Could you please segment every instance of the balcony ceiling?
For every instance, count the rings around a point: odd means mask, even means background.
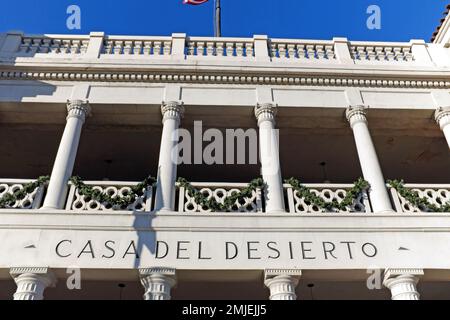
[[[83,132],[74,173],[89,179],[141,180],[148,173],[156,174],[161,132],[161,120],[160,107],[156,105],[106,105],[94,104],[92,115],[87,121]],[[344,117],[343,108],[305,108],[285,107],[278,110],[277,125],[280,129],[281,153],[283,177],[296,176],[307,182],[322,182],[327,179],[333,182],[350,182],[359,177],[361,173],[351,131]],[[433,120],[431,110],[398,110],[374,109],[369,111],[369,123],[373,137],[386,178],[405,178],[408,182],[443,183],[450,181],[450,172],[448,168],[449,154],[443,134]],[[50,173],[64,126],[66,112],[64,104],[15,104],[1,103],[0,108],[0,146],[3,151],[0,155],[0,176],[7,178],[31,178]],[[204,131],[208,128],[257,128],[252,108],[243,106],[213,107],[187,105],[182,125],[192,131],[194,121],[202,120]],[[215,166],[199,165],[180,165],[179,174],[194,181],[224,181],[245,182],[259,175],[259,165],[219,165]],[[326,162],[325,174],[320,163]]]

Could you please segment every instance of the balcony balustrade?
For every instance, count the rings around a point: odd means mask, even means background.
[[[205,195],[209,199],[214,198],[219,203],[223,204],[226,197],[229,196],[235,192],[238,192],[248,185],[244,183],[192,183],[191,185]],[[235,212],[259,213],[263,212],[262,193],[262,189],[258,188],[252,193],[252,196],[248,198],[244,198],[235,202],[230,211]],[[195,212],[206,213],[211,212],[211,210],[203,207],[196,202],[194,198],[190,196],[188,191],[184,187],[180,187],[178,193],[178,212],[195,213]]]
[[[138,197],[132,204],[125,206],[113,205],[106,203],[102,203],[80,193],[78,189],[70,182],[64,210],[72,212],[89,213],[112,211],[130,211],[144,213],[154,211],[154,200],[155,190],[151,186],[144,190],[142,196]],[[367,214],[374,213],[370,201],[370,192],[363,192],[344,210],[320,208],[300,197],[295,189],[290,184],[284,184],[284,194],[287,213],[296,214],[333,214],[344,213]],[[190,184],[209,199],[213,198],[219,203],[223,203],[225,198],[247,187],[247,183],[218,183],[194,182]],[[431,203],[439,207],[450,202],[450,184],[405,184],[406,188],[416,192]],[[325,201],[330,203],[333,199],[340,203],[345,198],[347,191],[352,188],[352,184],[304,184],[311,192]],[[257,187],[250,197],[237,200],[228,212],[235,213],[265,213],[264,191]],[[138,184],[138,182],[94,181],[86,181],[85,184],[112,197],[123,197],[128,195],[132,187]],[[211,210],[198,204],[184,187],[177,185],[176,205],[175,210],[180,213],[213,213]],[[37,188],[23,199],[17,201],[12,205],[0,210],[27,209],[41,209],[46,190],[44,186]],[[431,211],[427,208],[414,206],[399,194],[397,190],[387,186],[390,191],[391,200],[397,213],[426,213]],[[0,199],[7,193],[12,194],[33,180],[23,179],[0,179]]]
[[[277,39],[272,39],[270,42],[270,52],[273,59],[275,58],[302,61],[321,61],[334,62],[336,57],[334,49],[334,45],[333,41],[317,41],[299,40]]]
[[[143,191],[143,195],[139,197],[131,204],[127,206],[112,205],[107,203],[102,203],[82,194],[81,195],[77,187],[70,183],[69,193],[67,198],[66,207],[65,205],[66,210],[81,211],[103,211],[126,210],[140,212],[146,212],[151,211],[152,201],[152,188],[150,187]],[[121,182],[99,181],[89,181],[84,184],[111,196],[109,197],[123,197],[128,195],[131,191],[131,187],[138,184],[138,182]]]
[[[108,58],[118,57],[133,58],[152,58],[169,59],[174,58],[192,60],[213,58],[218,59],[234,59],[239,58],[248,61],[261,59],[267,62],[312,62],[366,64],[395,64],[399,65],[412,64],[433,65],[431,51],[438,49],[434,46],[418,40],[403,43],[385,42],[349,41],[344,38],[336,38],[332,40],[272,39],[263,36],[255,36],[251,38],[225,38],[203,37],[189,37],[184,34],[174,34],[170,36],[106,36],[101,33],[91,33],[91,35],[26,35],[19,33],[7,33],[0,47],[0,56],[7,57],[46,57]]]
[[[245,57],[250,58],[254,57],[254,41],[250,38],[246,39],[226,38],[213,38],[191,37],[186,42],[186,54],[190,57],[229,57]]]
[[[103,47],[101,51],[102,55],[122,55],[127,56],[131,55],[136,56],[167,56],[171,54],[172,45],[172,41],[171,37],[143,37],[139,38],[131,37],[116,37],[112,36],[106,38],[103,43]]]
[[[418,193],[420,197],[427,199],[428,202],[435,205],[439,207],[446,204],[446,203],[450,203],[450,184],[436,184],[432,185],[422,184],[405,184],[404,186],[409,189]],[[391,188],[391,195],[394,205],[395,210],[398,212],[409,213],[430,212],[428,208],[422,207],[417,207],[412,204],[399,194],[395,189]]]
[[[38,209],[42,204],[44,192],[45,187],[38,187],[32,192],[28,194],[22,199],[17,201],[12,205],[6,208],[13,209]],[[0,179],[0,199],[4,197],[8,193],[12,195],[19,190],[22,190],[24,185],[28,183],[32,182],[32,180],[24,179]]]
[[[80,55],[86,53],[89,42],[89,36],[79,36],[75,37],[67,36],[56,36],[52,37],[42,36],[23,36],[17,52],[19,56],[23,55],[28,56],[33,56],[36,54],[67,55]]]
[[[351,42],[350,50],[353,59],[360,62],[374,62],[372,61],[381,62],[414,62],[414,56],[412,52],[412,47],[410,44],[402,43],[378,43],[356,42]]]
[[[335,209],[327,210],[323,208],[320,208],[313,204],[306,201],[301,197],[299,195],[297,191],[293,189],[291,185],[285,184],[284,187],[287,194],[289,213],[314,213],[337,212],[343,212],[348,213],[352,212],[357,213],[368,213],[372,212],[368,195],[365,191],[354,200],[352,205],[346,207],[346,209],[342,211]],[[311,192],[318,196],[327,202],[331,202],[334,199],[341,203],[347,194],[347,191],[353,187],[349,184],[305,184],[304,186],[309,188]]]

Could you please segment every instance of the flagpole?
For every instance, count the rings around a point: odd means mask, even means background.
[[[214,31],[215,37],[221,37],[221,9],[220,0],[215,0],[215,26]]]

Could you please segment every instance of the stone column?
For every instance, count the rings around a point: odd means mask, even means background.
[[[264,284],[269,288],[270,292],[270,300],[297,300],[296,290],[299,280],[301,276],[301,270],[289,270],[269,269],[265,271],[265,279]]]
[[[435,115],[435,119],[438,124],[443,132],[444,132],[445,137],[450,149],[450,107],[441,107],[436,110]]]
[[[353,131],[355,141],[361,167],[363,173],[364,179],[368,181],[370,185],[370,196],[373,212],[393,212],[391,201],[387,191],[386,184],[379,162],[376,152],[368,127],[368,122],[366,117],[367,107],[363,106],[351,106],[346,111],[346,116]]]
[[[266,184],[265,192],[266,206],[266,212],[285,212],[283,189],[279,156],[279,142],[277,130],[275,128],[276,104],[270,103],[266,103],[264,104],[258,104],[254,110],[256,118],[258,122],[259,132],[259,141],[261,168],[261,173]]]
[[[175,286],[176,282],[175,273],[176,273],[175,269],[167,268],[143,268],[138,270],[141,278],[141,282],[144,287],[145,291],[144,296],[144,300],[171,300],[171,289]]]
[[[17,286],[17,289],[14,295],[14,300],[43,300],[43,296],[44,290],[48,287],[54,287],[56,284],[56,278],[52,272],[48,268],[44,267],[15,267],[10,269],[10,273],[14,280]]]
[[[51,175],[50,181],[47,190],[47,194],[43,205],[43,209],[60,209],[64,207],[65,196],[67,193],[68,181],[72,173],[75,161],[81,133],[81,130],[87,116],[90,112],[90,108],[87,101],[77,100],[72,100],[67,103],[68,114],[66,124],[63,135],[61,139]]]
[[[173,211],[174,209],[175,193],[175,186],[177,175],[177,162],[178,152],[177,148],[179,136],[178,131],[179,125],[184,112],[184,108],[182,102],[173,101],[162,104],[161,110],[163,117],[163,128],[160,147],[157,184],[155,206],[155,210],[164,210]]]
[[[383,284],[386,287],[391,291],[392,296],[392,300],[419,300],[420,296],[417,290],[416,286],[421,275],[422,277],[424,273],[422,269],[386,269],[385,272]]]

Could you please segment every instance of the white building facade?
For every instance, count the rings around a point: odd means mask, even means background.
[[[450,45],[446,19],[433,44],[416,39],[406,43],[354,42],[340,37],[329,41],[274,39],[259,35],[252,38],[204,38],[175,34],[168,37],[112,36],[94,32],[86,36],[2,34],[0,38],[0,116],[2,139],[0,200],[42,175],[50,175],[49,181],[31,189],[23,198],[0,208],[0,299],[55,299],[278,299],[450,299],[450,212],[440,212],[450,201]],[[258,137],[259,162],[238,163],[239,149],[227,161],[197,162],[211,139],[205,136],[208,128],[225,136],[228,129],[254,130]],[[203,207],[177,179],[184,176],[195,188],[219,203],[261,175],[265,182],[223,212]],[[156,184],[146,186],[131,204],[116,205],[94,200],[69,180],[71,176],[80,175],[86,185],[114,197],[124,197],[149,173],[156,177]],[[320,207],[284,179],[295,176],[310,192],[324,201],[342,202],[359,176],[371,186],[356,194],[345,207]],[[203,140],[192,149],[192,164],[173,161],[179,135],[180,128]],[[387,180],[405,179],[404,187],[396,187]],[[422,204],[412,202],[405,189],[421,200]]]

